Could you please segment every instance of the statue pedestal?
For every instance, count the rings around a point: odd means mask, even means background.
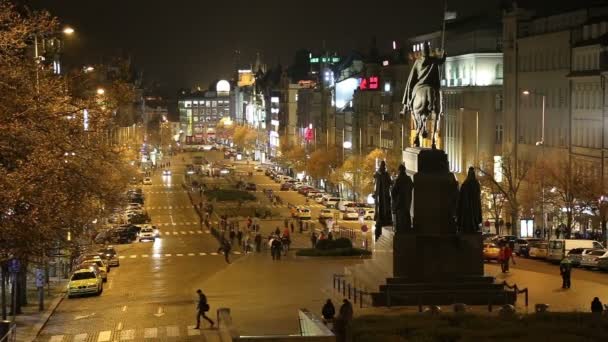
[[[381,285],[379,292],[372,294],[373,304],[377,306],[391,305],[450,304],[460,302],[471,305],[504,304],[513,304],[515,299],[515,293],[506,291],[502,285],[494,283],[494,278],[484,276],[483,259],[483,243],[481,233],[458,233],[454,220],[458,189],[457,182],[453,174],[449,172],[447,156],[443,151],[420,148],[408,148],[404,153],[404,159],[408,173],[414,174],[414,229],[395,233],[393,240],[393,278],[388,278],[386,285]]]

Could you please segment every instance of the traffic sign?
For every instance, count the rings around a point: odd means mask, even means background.
[[[37,268],[35,274],[36,287],[43,287],[44,285],[45,276],[44,271],[43,269]]]
[[[369,230],[368,229],[367,225],[363,224],[361,227],[361,231],[364,233],[365,233]]]
[[[20,261],[17,259],[11,259],[9,262],[9,271],[12,273],[19,273],[20,269]]]

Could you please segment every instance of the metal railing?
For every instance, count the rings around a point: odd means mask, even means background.
[[[515,301],[517,301],[518,295],[523,293],[524,295],[525,302],[525,306],[528,307],[529,299],[529,292],[528,288],[520,289],[518,288],[517,284],[512,285],[514,286],[509,285],[505,280],[502,284],[506,289],[512,290],[515,294]]]
[[[11,324],[8,331],[4,336],[0,337],[0,342],[15,342],[17,337],[16,324],[12,323],[14,324]]]
[[[341,293],[344,298],[348,298],[349,300],[353,300],[356,305],[358,300],[359,303],[359,307],[363,309],[363,296],[371,296],[371,293],[352,285],[346,281],[346,275],[342,274],[333,274],[333,289],[338,291],[338,293]],[[371,303],[371,297],[370,300]]]

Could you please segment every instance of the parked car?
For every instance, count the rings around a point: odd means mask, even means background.
[[[599,262],[600,258],[604,257],[608,257],[608,250],[602,249],[595,249],[597,250],[592,250],[588,252],[583,255],[580,262],[580,266],[586,268],[598,268],[599,266]]]
[[[594,250],[595,249],[589,248],[590,249],[582,248],[573,248],[568,252],[567,257],[570,261],[572,266],[576,267],[580,266],[582,261],[583,257]]]
[[[103,281],[99,273],[97,273],[89,268],[77,270],[73,273],[67,286],[67,291],[68,299],[76,295],[93,294],[100,295],[103,290]]]
[[[311,191],[315,189],[314,188],[310,186],[306,185],[299,187],[298,189],[298,193],[299,193],[306,196],[310,190]]]
[[[366,220],[373,220],[375,215],[375,209],[373,208],[367,208],[369,209],[365,209],[364,218]]]
[[[357,208],[353,207],[346,207],[345,211],[343,211],[342,218],[343,216],[343,220],[355,220],[359,218],[359,211]]]
[[[342,200],[338,197],[327,197],[323,200],[322,204],[329,208],[336,208],[337,204]]]
[[[102,259],[105,259],[109,266],[113,267],[117,267],[120,266],[118,255],[116,251],[113,246],[107,246],[105,247],[100,249],[97,251],[103,255]]]
[[[553,239],[549,241],[548,250],[547,260],[554,262],[560,262],[571,250],[575,248],[592,249],[604,249],[604,246],[599,242],[591,240],[575,239]]]
[[[292,189],[293,187],[292,183],[290,183],[286,182],[286,183],[281,184],[280,189],[280,191],[287,191]]]
[[[351,204],[355,204],[354,203],[353,201],[341,200],[337,203],[337,209],[341,211],[341,212],[345,212],[346,210],[347,205]]]
[[[542,241],[542,239],[533,238],[529,238],[525,239],[518,239],[515,241],[513,253],[521,257],[528,257],[529,255],[529,244],[532,242]]]
[[[142,182],[144,186],[145,185],[152,185],[152,181],[151,177],[144,177]]]
[[[107,282],[107,268],[105,268],[100,260],[96,260],[89,259],[82,261],[77,267],[77,269],[84,269],[88,267],[93,269],[97,271],[101,277],[103,282]]]
[[[485,261],[490,261],[492,260],[499,261],[500,249],[497,244],[493,243],[484,243],[483,246],[483,257]]]
[[[545,259],[547,258],[548,250],[548,243],[539,241],[540,242],[531,242],[529,245],[529,250],[528,255],[530,258]]]
[[[601,257],[598,259],[597,266],[598,268],[603,271],[608,271],[608,257]]]

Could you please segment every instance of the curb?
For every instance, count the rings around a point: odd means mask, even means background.
[[[66,293],[64,291],[58,298],[54,299],[47,310],[43,313],[42,317],[42,321],[34,325],[31,329],[31,334],[34,337],[30,340],[27,340],[33,342],[38,336],[41,331],[45,326],[54,312],[65,297]]]

